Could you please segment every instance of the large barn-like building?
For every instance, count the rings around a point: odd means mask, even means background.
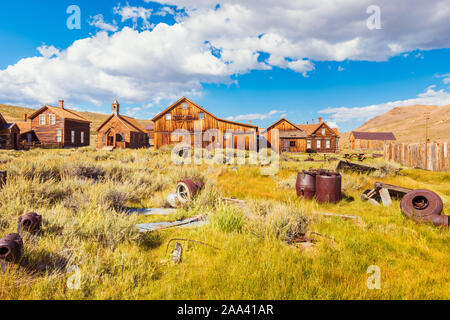
[[[15,123],[8,123],[0,113],[0,149],[18,149],[19,147],[19,139],[20,131],[18,127]]]
[[[251,124],[245,124],[218,118],[200,106],[185,97],[183,97],[159,114],[152,120],[154,124],[154,148],[158,149],[165,145],[180,143],[182,141],[189,143],[186,139],[190,139],[191,145],[194,145],[194,140],[195,124],[199,127],[198,131],[202,132],[203,140],[208,140],[202,142],[202,148],[212,144],[215,147],[226,147],[250,150],[256,150],[257,136],[258,127]],[[177,135],[173,134],[176,132],[180,133]]]

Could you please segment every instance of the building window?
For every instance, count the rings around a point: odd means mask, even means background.
[[[125,141],[125,133],[122,133],[122,141]]]
[[[312,145],[312,141],[311,140],[307,140],[307,149],[311,149]]]
[[[199,113],[198,115],[200,120],[203,120],[205,118],[204,113]]]
[[[224,134],[224,139],[227,140],[231,138],[231,133],[227,132]]]
[[[58,143],[62,142],[62,129],[57,129],[56,136],[56,140]]]
[[[171,120],[172,118],[172,117],[171,113],[167,113],[165,116],[166,121],[167,120]]]
[[[81,133],[81,138],[80,136],[81,142],[81,144],[84,144],[84,134],[86,133],[82,132]]]
[[[296,142],[294,141],[290,141],[290,147],[296,147]]]
[[[27,136],[27,142],[30,143],[32,142],[32,133],[28,133]]]
[[[54,114],[50,114],[49,117],[50,125],[55,125],[56,123],[56,116]]]
[[[71,143],[74,144],[75,142],[75,131],[72,130],[71,133]]]
[[[41,114],[39,120],[40,118],[40,125],[45,125],[46,123],[45,114]]]
[[[331,148],[331,141],[330,140],[326,140],[326,148],[329,149]]]
[[[188,103],[186,102],[185,101],[182,105],[182,109],[186,110],[187,108],[188,110]]]
[[[317,140],[317,148],[320,149],[321,147],[321,140]]]
[[[321,130],[322,135],[326,135],[326,131],[325,128],[322,128],[322,132]]]

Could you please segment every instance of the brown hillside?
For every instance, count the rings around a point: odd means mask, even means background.
[[[429,131],[429,137],[431,141],[442,142],[450,142],[450,105],[440,107],[436,106],[413,105],[415,106],[397,107],[384,114],[371,119],[363,125],[353,131],[374,132],[393,132],[399,142],[421,142],[425,140],[425,123],[424,112],[430,112]],[[349,132],[341,134],[342,147],[345,148],[348,144]]]

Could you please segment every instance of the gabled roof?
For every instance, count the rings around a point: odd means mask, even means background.
[[[323,123],[311,124],[306,124],[296,125],[300,128],[301,128],[306,131],[307,135],[312,135],[317,132],[322,125],[324,125],[334,132],[337,134],[335,135],[339,135],[339,132],[337,128],[332,128],[328,126],[325,122],[321,122]]]
[[[145,129],[142,126],[136,119],[127,116],[119,115],[112,114],[103,122],[97,130],[98,132],[105,125],[114,117],[116,117],[131,131],[135,131],[143,133],[146,133]]]
[[[352,133],[355,139],[372,140],[396,140],[396,139],[395,135],[391,132],[357,132],[353,131]]]
[[[29,119],[33,119],[41,113],[48,109],[49,110],[64,119],[69,119],[78,121],[87,122],[91,123],[91,121],[86,118],[80,113],[76,111],[64,108],[57,107],[46,105],[45,105],[30,116]]]
[[[16,122],[17,125],[21,133],[24,133],[32,130],[31,121],[22,121],[20,122]]]
[[[185,97],[183,97],[177,101],[170,106],[168,108],[161,112],[152,119],[153,122],[155,122],[165,114],[176,107],[178,104],[184,101],[189,102],[207,114],[219,121],[232,124],[236,124],[236,125],[248,127],[257,129],[258,127],[254,125],[240,123],[229,120],[219,118],[209,112],[195,103],[189,99]]]
[[[6,124],[7,122],[4,118],[2,114],[0,112],[0,124]]]
[[[282,118],[267,128],[266,131],[269,131],[270,130],[277,125],[282,122],[285,121],[291,125],[295,128],[301,131],[305,131],[299,127],[288,120],[284,118]]]
[[[16,124],[14,123],[2,123],[4,124],[0,124],[0,130],[10,130],[16,126]]]

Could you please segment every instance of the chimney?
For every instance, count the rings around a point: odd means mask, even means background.
[[[321,117],[319,117],[319,124],[322,124],[323,120],[323,118]]]
[[[314,119],[312,119],[312,124],[314,124]]]
[[[251,121],[250,119],[249,124],[252,125],[252,120]]]
[[[26,113],[24,113],[23,116],[23,120],[25,123],[28,119],[28,117]]]
[[[59,107],[62,109],[64,109],[64,100],[59,100]]]

